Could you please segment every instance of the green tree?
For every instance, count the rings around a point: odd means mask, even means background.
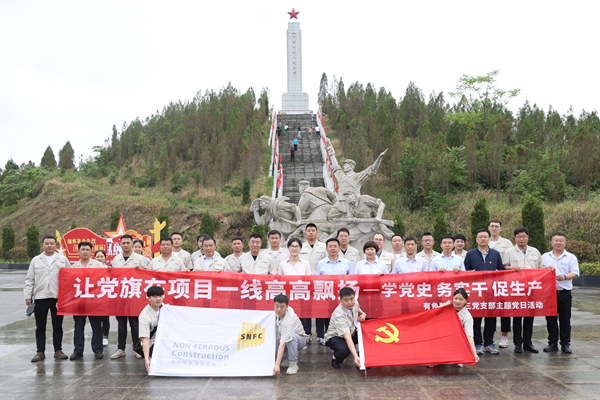
[[[201,220],[200,229],[199,233],[204,233],[210,236],[214,237],[215,233],[215,222],[213,217],[207,212],[205,212],[202,216]]]
[[[250,192],[251,186],[250,179],[246,176],[243,181],[242,196],[242,205],[245,205],[250,204]]]
[[[29,227],[26,233],[27,247],[27,253],[30,258],[32,258],[40,254],[41,248],[40,241],[40,235],[39,231],[36,226],[32,223]]]
[[[323,108],[327,106],[326,101],[327,103],[328,91],[328,79],[326,74],[325,71],[322,75],[319,88],[318,99],[319,105],[320,103]]]
[[[156,217],[159,222],[165,222],[165,226],[161,231],[161,237],[166,237],[170,236],[169,233],[169,217],[166,213],[164,208],[161,208],[159,215]]]
[[[15,247],[15,232],[11,224],[9,224],[3,227],[2,234],[2,258],[8,261],[9,257],[9,251]]]
[[[69,140],[67,141],[63,148],[59,150],[59,167],[66,169],[74,169],[74,159],[75,155],[74,150],[71,145]]]
[[[76,229],[77,227],[77,225],[74,219],[72,219],[71,226],[71,230]],[[117,221],[118,223],[118,220]]]
[[[489,224],[490,216],[489,211],[487,207],[487,203],[485,199],[479,199],[475,204],[473,212],[471,214],[471,231],[473,243],[474,247],[476,242],[475,240],[477,229],[487,229]]]
[[[406,229],[405,225],[401,216],[399,213],[396,213],[394,217],[394,227],[393,225],[392,230],[395,234],[399,235],[404,238],[405,233]]]
[[[40,166],[49,169],[55,169],[57,164],[56,161],[54,153],[50,146],[48,146],[42,158]]]
[[[120,217],[121,214],[120,209],[115,209],[110,215],[110,230],[114,230],[117,228]]]
[[[436,251],[441,253],[442,251],[440,244],[441,242],[441,237],[444,235],[449,234],[449,231],[445,213],[440,212],[436,214],[433,230],[433,234],[436,241],[433,248]]]
[[[544,213],[541,202],[533,196],[529,196],[522,208],[522,222],[523,226],[528,228],[530,237],[528,244],[533,247],[537,248],[542,254],[549,251],[548,243],[545,237],[545,232]]]
[[[477,76],[473,76],[464,74],[459,79],[456,91],[448,93],[460,102],[455,110],[448,113],[445,118],[453,123],[470,127],[474,126],[480,140],[485,139],[493,123],[498,117],[505,106],[511,99],[519,94],[520,89],[506,90],[499,89],[495,85],[496,78],[500,71],[494,70],[487,74]]]

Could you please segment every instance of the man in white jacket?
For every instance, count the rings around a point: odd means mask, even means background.
[[[61,359],[68,359],[67,355],[62,350],[63,324],[63,316],[57,314],[59,275],[60,269],[70,265],[68,259],[56,252],[56,237],[48,235],[42,239],[44,252],[33,258],[30,264],[25,281],[24,294],[26,305],[30,307],[32,296],[35,300],[36,340],[37,352],[30,362],[37,362],[45,359],[46,335],[46,327],[48,311],[50,310],[53,329],[54,358]]]

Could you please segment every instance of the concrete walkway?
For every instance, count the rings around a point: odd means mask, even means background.
[[[324,346],[313,344],[300,354],[299,364],[300,370],[297,375],[259,378],[178,378],[148,377],[142,360],[135,359],[129,347],[125,358],[114,360],[107,359],[116,349],[116,319],[111,317],[110,345],[105,348],[105,359],[95,360],[90,348],[91,329],[87,326],[84,358],[74,361],[52,359],[50,339],[46,360],[34,365],[29,360],[35,355],[34,320],[24,316],[25,309],[22,291],[25,272],[0,272],[0,296],[3,306],[0,318],[0,398],[8,399],[161,399],[377,399],[600,399],[600,316],[584,309],[598,309],[600,304],[600,289],[576,288],[572,293],[580,309],[573,312],[572,356],[560,353],[514,354],[512,344],[498,356],[485,354],[476,367],[438,366],[434,368],[412,367],[374,368],[368,371],[367,376],[352,365],[349,358],[340,371],[330,367],[331,351]],[[546,344],[545,318],[536,318],[534,329],[534,345],[541,350]],[[72,353],[72,317],[65,317],[63,347],[66,354]]]

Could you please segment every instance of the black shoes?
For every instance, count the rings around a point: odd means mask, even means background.
[[[549,352],[558,351],[558,347],[556,343],[551,343],[553,344],[550,344],[542,350],[545,352]]]
[[[341,368],[341,364],[335,359],[332,358],[332,367],[339,369]]]
[[[572,352],[571,348],[567,345],[563,345],[562,347],[561,345],[561,350],[563,353],[572,354]]]
[[[97,352],[99,353],[95,353],[95,358],[98,359],[102,359],[103,357],[103,353],[101,352]]]
[[[76,352],[72,353],[70,357],[69,358],[71,361],[76,360],[83,357],[83,354],[81,353],[74,353]]]
[[[523,347],[524,350],[535,354],[539,353],[539,352],[532,344],[528,345],[529,344],[524,344]]]
[[[519,354],[523,353],[523,349],[521,344],[515,344],[514,351],[515,353],[519,353]]]

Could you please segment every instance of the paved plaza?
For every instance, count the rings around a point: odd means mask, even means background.
[[[323,345],[313,344],[300,354],[299,362],[300,372],[294,376],[251,378],[181,378],[147,377],[143,360],[135,359],[129,346],[125,359],[109,360],[110,355],[116,350],[116,319],[111,316],[111,331],[104,359],[96,361],[90,347],[91,329],[86,325],[86,347],[83,358],[75,361],[52,359],[51,324],[48,320],[47,360],[31,364],[30,359],[35,355],[34,318],[26,318],[22,289],[26,271],[2,271],[0,275],[0,300],[3,308],[0,314],[0,398],[5,399],[174,399],[367,399],[583,399],[600,399],[600,289],[576,288],[573,292],[574,301],[572,343],[573,355],[568,355],[558,352],[548,354],[540,351],[547,344],[545,318],[536,318],[534,328],[534,344],[541,354],[514,354],[512,343],[497,356],[484,354],[476,367],[438,366],[434,368],[414,367],[372,368],[365,373],[353,366],[350,356],[339,371],[331,367],[331,351]],[[68,356],[73,351],[73,320],[65,316],[63,350]],[[497,341],[500,336],[498,322]]]

